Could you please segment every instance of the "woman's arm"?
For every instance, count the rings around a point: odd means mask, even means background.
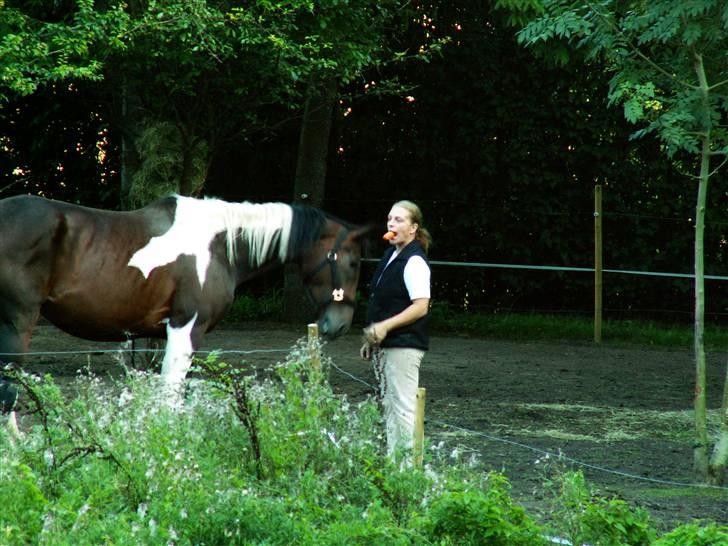
[[[380,342],[385,339],[390,331],[410,324],[423,317],[428,313],[429,304],[430,298],[418,298],[413,300],[409,306],[399,313],[379,322],[373,323],[365,329],[366,336],[368,341],[375,344]]]

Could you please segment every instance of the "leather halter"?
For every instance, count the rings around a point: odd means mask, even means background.
[[[339,272],[338,263],[338,253],[342,244],[347,237],[349,232],[347,228],[342,228],[337,237],[332,249],[328,251],[325,258],[315,267],[309,272],[303,276],[303,280],[306,287],[306,292],[309,299],[318,311],[332,303],[338,303],[355,307],[356,305],[355,301],[344,293]],[[332,284],[332,291],[329,298],[321,302],[317,302],[314,297],[311,289],[308,284],[310,280],[328,265],[330,267]]]

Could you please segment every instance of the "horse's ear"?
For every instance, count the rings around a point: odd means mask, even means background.
[[[370,257],[374,255],[373,242],[370,236],[371,234],[376,232],[377,228],[382,229],[380,224],[371,223],[353,228],[350,232],[353,239],[361,244],[362,250],[362,256],[366,257]]]
[[[369,224],[363,225],[352,229],[350,232],[353,239],[359,240],[365,237],[378,228],[378,224],[371,223]]]

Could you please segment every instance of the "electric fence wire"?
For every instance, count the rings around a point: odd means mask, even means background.
[[[91,355],[129,353],[164,353],[165,349],[95,349],[64,351],[32,351],[23,353],[13,352],[8,352],[0,353],[0,356],[69,356],[91,354]],[[288,353],[291,349],[255,349],[253,350],[198,350],[194,353],[207,355],[212,354],[218,355],[231,354],[279,353]]]
[[[449,428],[465,434],[481,437],[491,441],[502,443],[529,450],[544,456],[552,457],[557,460],[567,461],[578,466],[634,480],[678,487],[705,488],[728,491],[728,487],[708,484],[701,484],[651,478],[587,463],[567,456],[562,453],[557,453],[514,441],[439,420],[430,419],[427,421],[443,428]],[[23,353],[0,353],[0,355],[41,355],[45,356],[93,354],[103,354],[127,352],[164,352],[159,349],[119,349],[115,350],[88,350],[66,351],[46,351]],[[267,353],[289,353],[290,349],[222,350],[215,350],[195,351],[199,354],[244,354]],[[343,369],[332,362],[330,362],[332,368],[350,379],[366,386],[375,391],[376,387],[367,381]]]
[[[427,422],[443,428],[448,428],[463,433],[481,437],[491,441],[507,444],[512,446],[531,451],[556,460],[566,461],[578,466],[634,480],[678,487],[707,488],[728,491],[728,487],[706,484],[699,484],[651,478],[600,466],[578,460],[563,454],[535,447],[519,442],[495,436],[450,423],[434,419],[428,419]],[[344,375],[375,390],[375,386],[332,363],[331,366]]]
[[[432,260],[428,262],[432,265],[445,266],[481,268],[520,269],[529,270],[566,271],[569,272],[594,272],[595,268],[583,267],[516,264],[472,262],[457,262]],[[694,274],[681,273],[661,272],[617,269],[605,269],[601,272],[608,273],[647,276],[682,278],[695,278]],[[708,275],[704,275],[704,279],[715,280],[728,280],[728,276]],[[362,262],[378,262],[380,259],[368,258],[363,258]]]

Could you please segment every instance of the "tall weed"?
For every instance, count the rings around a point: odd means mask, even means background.
[[[205,545],[465,544],[542,545],[545,532],[510,498],[508,479],[497,473],[485,474],[430,450],[424,470],[387,459],[380,411],[374,399],[355,404],[334,392],[326,379],[330,363],[323,358],[322,369],[312,367],[308,345],[302,341],[285,360],[248,377],[238,367],[211,360],[200,364],[182,407],[168,404],[158,376],[136,371],[116,383],[83,374],[63,393],[50,379],[17,375],[32,413],[22,419],[27,434],[13,444],[0,437],[0,499],[13,499],[0,508],[0,545],[33,544],[49,545],[112,544],[120,546],[144,544]],[[655,534],[643,512],[618,501],[591,496],[581,476],[564,474],[559,481],[551,532],[593,544],[645,544]],[[699,534],[720,536],[722,529],[681,529],[701,545]],[[665,536],[666,546],[680,541]]]

